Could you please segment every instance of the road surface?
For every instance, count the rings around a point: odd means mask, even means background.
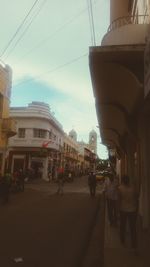
[[[92,250],[89,251],[90,244],[98,216],[103,214],[101,207],[102,202],[99,188],[95,198],[90,197],[87,183],[87,178],[76,178],[73,183],[66,183],[64,186],[64,196],[56,195],[57,183],[48,183],[44,182],[29,184],[25,184],[25,192],[11,195],[10,202],[6,205],[0,205],[0,266],[5,267],[9,267],[19,265],[29,267],[45,267],[49,266],[56,267],[83,267],[86,261],[86,267],[91,262],[94,255]],[[103,233],[103,220],[98,226],[102,235]],[[103,237],[98,236],[100,246],[103,247]],[[100,266],[97,259],[97,265],[91,267]]]

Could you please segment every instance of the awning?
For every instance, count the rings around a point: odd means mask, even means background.
[[[128,127],[128,118],[132,116],[136,111],[141,103],[143,99],[144,93],[143,87],[144,75],[144,45],[123,45],[121,46],[110,46],[92,47],[90,50],[90,68],[93,87],[94,94],[96,99],[96,108],[100,131],[103,129],[112,129],[120,135],[122,135],[129,130]],[[108,140],[106,132],[102,135],[102,139]],[[112,136],[111,140],[115,138]]]
[[[118,133],[113,129],[110,128],[106,129],[102,128],[101,131],[101,138],[103,141],[104,142],[107,144],[110,144],[111,147],[117,147],[115,146],[119,147],[119,138],[120,138]]]

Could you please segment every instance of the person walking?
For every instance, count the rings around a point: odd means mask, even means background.
[[[138,195],[133,185],[131,185],[129,180],[129,176],[126,175],[122,177],[122,183],[118,188],[118,194],[119,198],[118,198],[120,214],[120,239],[122,244],[125,245],[126,233],[127,221],[129,225],[131,244],[132,249],[136,250],[137,246],[137,236],[136,225],[137,217],[138,199]]]
[[[18,174],[18,189],[23,192],[24,190],[24,180],[25,176],[23,170],[24,169],[19,169]]]
[[[91,171],[88,177],[88,186],[89,184],[90,193],[91,197],[94,197],[96,192],[96,176],[94,172],[92,171]]]
[[[62,167],[61,166],[58,170],[58,178],[57,176],[58,187],[57,194],[59,194],[63,195],[64,192],[63,191],[64,177],[64,168]]]
[[[106,198],[107,210],[108,218],[110,225],[115,226],[117,225],[118,210],[117,209],[118,191],[118,181],[116,177],[112,174],[110,174],[105,181],[104,188],[104,190]]]
[[[8,170],[3,174],[5,175],[1,177],[1,189],[2,191],[3,203],[7,203],[9,199],[10,191],[11,184],[12,180],[12,178],[11,174],[9,170]]]

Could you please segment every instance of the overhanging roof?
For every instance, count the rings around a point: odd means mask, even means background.
[[[90,48],[90,68],[93,87],[94,94],[96,99],[96,108],[100,129],[106,128],[110,129],[114,129],[119,135],[121,135],[128,131],[128,117],[134,113],[139,105],[143,96],[144,67],[144,45],[126,45],[122,46],[108,46],[94,47]],[[106,138],[106,133],[102,136],[102,141],[109,138]]]

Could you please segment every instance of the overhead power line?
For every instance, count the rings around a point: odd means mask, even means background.
[[[25,23],[30,14],[35,6],[39,1],[40,0],[35,0],[34,4],[32,6],[25,17],[22,21],[21,23],[12,37],[9,41],[5,48],[3,50],[0,56],[1,58],[3,56],[13,41],[15,37],[16,37],[18,33],[21,29]]]
[[[26,57],[33,52],[36,52],[34,51],[47,43],[45,42],[47,42],[51,39],[61,31],[67,26],[71,24],[74,21],[80,16],[84,13],[87,12],[87,7],[83,9],[79,12],[79,13],[67,21],[61,26],[56,29],[55,32],[54,32],[50,34],[45,38],[39,42],[33,47],[25,54],[22,56],[20,60],[21,60]],[[96,0],[92,3],[95,5],[98,1],[99,0]],[[89,8],[90,10],[90,5]],[[91,30],[92,32],[92,29]],[[22,37],[21,38],[22,40]]]
[[[96,46],[94,45],[96,45],[95,32],[94,20],[93,15],[93,11],[92,0],[87,0],[88,11],[89,19],[90,29],[91,37],[91,41],[92,45]]]
[[[89,0],[87,0],[87,6],[88,12],[89,24],[90,28],[91,40],[91,44],[93,44],[93,39],[92,30],[91,17],[90,9]]]
[[[56,29],[55,32],[51,33],[45,38],[38,43],[32,48],[24,55],[23,55],[21,59],[22,59],[30,54],[37,49],[46,44],[46,42],[47,42],[56,35],[60,32],[67,26],[69,25],[80,16],[84,13],[87,12],[87,8],[84,9],[79,13],[70,19],[61,26]]]
[[[88,0],[90,1],[90,5],[91,19],[92,28],[93,36],[93,44],[95,47],[96,43],[95,32],[94,20],[93,13],[93,9],[92,0]]]
[[[65,23],[60,27],[53,33],[51,34],[45,39],[40,42],[34,47],[26,54],[23,57],[23,58],[29,54],[33,51],[35,51],[36,48],[40,47],[44,42],[44,45],[46,41],[47,41],[56,34],[60,32],[65,27],[71,23],[76,19],[83,13],[87,11],[87,8],[84,9],[79,13],[68,21],[68,22]],[[28,17],[30,12],[31,14],[31,11],[36,4],[37,4],[38,0],[36,0],[28,13],[23,21],[19,27],[18,28],[16,32],[14,37],[15,37],[21,28],[21,25],[23,26],[25,23],[25,19],[27,19],[27,15]],[[27,27],[24,32],[26,32],[29,27],[34,19],[38,14],[40,10],[37,13],[32,19]],[[17,42],[18,42],[22,39],[23,36],[21,36],[18,41],[17,41],[14,47],[15,48],[18,43]],[[98,0],[96,0],[92,2],[94,3],[92,4],[96,4],[98,1]],[[41,6],[43,5],[45,1],[43,1],[41,5]],[[2,61],[2,60],[0,61],[4,64],[7,64],[3,62]],[[5,52],[6,51],[3,51],[3,55]],[[90,11],[90,6],[88,7],[89,9]],[[16,85],[17,87],[20,83]],[[52,72],[55,71],[54,69]],[[13,41],[12,39],[11,43]],[[12,51],[13,50],[9,51],[12,52]],[[3,73],[3,70],[2,71]]]
[[[37,80],[43,76],[49,73],[52,73],[63,68],[76,62],[84,57],[85,57],[89,54],[85,53],[87,54],[84,54],[67,62],[54,68],[47,71],[36,76],[35,77],[22,82],[20,82],[13,86],[14,87],[12,88],[17,87],[20,85],[31,82]]]
[[[25,29],[21,35],[12,48],[8,53],[6,57],[5,56],[5,61],[14,50],[18,44],[22,39],[28,30],[29,28],[32,24],[35,19],[39,14],[44,6],[44,5],[47,1],[48,0],[44,0],[39,7],[39,8],[35,14],[33,15],[35,16],[32,16],[30,21],[28,25],[27,25]]]

